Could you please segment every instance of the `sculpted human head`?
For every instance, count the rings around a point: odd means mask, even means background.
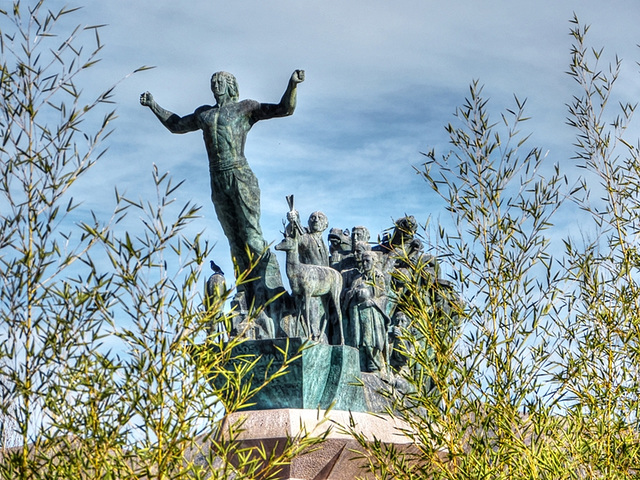
[[[363,272],[371,272],[374,268],[376,264],[376,257],[375,253],[369,250],[362,252],[360,261],[361,267]]]
[[[312,233],[322,232],[328,228],[328,218],[323,212],[317,211],[311,214],[309,218],[308,223],[309,231]]]
[[[362,256],[365,252],[370,252],[371,250],[371,246],[366,242],[357,242],[354,246],[354,255],[357,261],[357,262],[361,262]]]
[[[414,237],[417,231],[418,226],[417,222],[413,216],[406,216],[396,220],[391,244],[398,245],[410,242]]]
[[[218,104],[225,97],[235,101],[239,100],[239,92],[236,78],[228,72],[221,71],[213,74],[211,78],[211,89]]]
[[[365,243],[369,241],[370,235],[369,231],[366,227],[362,226],[353,227],[351,235],[352,235],[352,244],[355,252],[355,247],[360,241]]]

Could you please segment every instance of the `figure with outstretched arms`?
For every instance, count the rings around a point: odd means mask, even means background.
[[[161,107],[149,92],[142,93],[139,103],[150,108],[162,124],[173,133],[186,133],[201,129],[208,154],[212,202],[229,243],[232,256],[241,272],[249,269],[253,260],[261,259],[251,277],[259,280],[248,283],[243,287],[248,305],[255,301],[257,305],[263,304],[275,294],[283,290],[279,267],[275,256],[268,250],[268,243],[264,240],[260,224],[260,191],[257,179],[244,156],[244,149],[247,133],[257,121],[290,115],[295,111],[298,84],[304,81],[304,70],[295,70],[291,76],[284,94],[278,104],[261,103],[253,100],[239,100],[238,85],[234,76],[226,72],[216,72],[211,79],[211,88],[217,104],[200,106],[192,113],[182,117]]]

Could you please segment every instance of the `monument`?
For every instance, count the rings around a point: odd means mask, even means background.
[[[411,362],[401,353],[402,331],[411,331],[411,321],[397,305],[409,293],[400,274],[414,265],[421,264],[420,288],[447,290],[451,295],[439,295],[445,304],[438,307],[451,314],[454,295],[449,284],[439,277],[436,259],[424,253],[422,243],[416,236],[418,225],[414,217],[405,216],[395,221],[393,229],[376,242],[371,242],[369,230],[360,225],[347,229],[332,227],[326,241],[322,235],[331,225],[325,214],[317,210],[310,215],[307,228],[302,226],[291,195],[286,199],[289,207],[284,237],[275,249],[286,252],[286,272],[292,292],[285,292],[278,263],[263,237],[260,221],[260,191],[257,179],[244,156],[244,148],[248,132],[257,121],[290,115],[295,111],[298,84],[304,81],[304,70],[294,70],[279,104],[271,104],[239,99],[238,86],[234,76],[225,72],[214,73],[210,85],[217,104],[200,106],[191,114],[180,116],[159,106],[148,91],[141,95],[139,103],[150,108],[161,123],[174,134],[201,130],[208,155],[212,202],[229,244],[233,259],[240,272],[251,270],[252,281],[239,285],[233,303],[233,325],[226,334],[247,338],[236,349],[237,358],[258,355],[255,378],[264,378],[264,372],[282,365],[286,354],[299,354],[286,375],[278,377],[259,391],[245,411],[233,415],[246,415],[246,441],[273,444],[274,439],[285,439],[293,423],[302,423],[316,416],[309,413],[329,409],[337,416],[351,415],[363,423],[362,428],[383,441],[402,444],[379,419],[367,413],[381,413],[392,406],[380,390],[407,387],[399,373],[406,374]],[[295,465],[282,478],[314,478],[333,461],[331,469],[349,457],[346,439],[338,439],[334,444],[328,443],[314,465],[309,466],[311,456],[302,461],[305,473],[293,473]],[[205,306],[220,305],[220,296],[225,284],[224,273],[211,261],[214,272],[206,284]],[[321,478],[353,478],[353,469],[345,465]],[[281,431],[260,432],[266,423],[281,425]]]
[[[161,123],[172,133],[186,133],[201,129],[208,157],[212,200],[219,221],[228,240],[232,256],[240,272],[252,270],[252,259],[261,259],[253,276],[255,280],[240,287],[246,296],[245,300],[247,304],[263,305],[283,290],[279,267],[275,256],[268,250],[268,243],[264,240],[260,223],[260,191],[258,181],[244,155],[244,150],[247,134],[255,123],[262,120],[291,115],[295,111],[298,84],[304,81],[304,70],[295,70],[291,76],[284,94],[278,104],[260,103],[253,100],[239,100],[238,84],[234,76],[226,72],[216,72],[211,78],[211,88],[216,102],[215,106],[205,105],[196,108],[192,114],[180,116],[161,107],[149,92],[142,93],[139,103],[150,108]]]

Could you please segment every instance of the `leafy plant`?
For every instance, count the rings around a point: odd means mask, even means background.
[[[231,317],[221,310],[232,290],[226,291],[204,310],[201,295],[201,266],[212,250],[199,234],[188,238],[183,232],[200,208],[188,203],[175,212],[172,197],[180,186],[155,168],[152,174],[157,193],[155,201],[128,198],[116,190],[116,208],[112,218],[105,220],[81,209],[70,189],[105,154],[104,144],[116,115],[110,106],[113,87],[86,102],[78,85],[85,70],[94,65],[102,48],[98,26],[78,27],[66,34],[60,23],[76,9],[48,10],[49,1],[33,2],[14,1],[11,10],[2,10],[0,104],[0,275],[2,279],[0,311],[0,369],[2,434],[14,436],[13,448],[5,448],[0,457],[0,478],[205,478],[273,478],[292,457],[320,441],[303,432],[272,452],[236,442],[242,423],[228,424],[227,415],[249,404],[256,391],[286,371],[296,352],[285,355],[284,364],[246,386],[255,357],[242,356],[235,371],[224,368],[241,339],[228,339],[223,328],[209,329],[214,320],[230,328]],[[133,211],[141,220],[140,229],[131,234],[121,230],[122,220]],[[86,33],[94,37],[95,47],[87,53]]]
[[[404,478],[527,478],[534,479],[637,478],[640,441],[638,434],[638,308],[637,261],[639,148],[623,138],[636,106],[623,102],[610,120],[609,101],[621,67],[618,58],[607,72],[598,65],[603,52],[585,46],[586,29],[574,17],[571,32],[574,39],[569,72],[581,89],[569,105],[568,123],[576,129],[576,157],[586,176],[573,185],[558,165],[548,166],[538,148],[525,149],[528,137],[520,133],[525,118],[525,102],[518,100],[492,124],[480,85],[472,83],[468,100],[456,113],[457,122],[446,127],[453,150],[441,157],[430,151],[421,173],[433,191],[439,193],[457,228],[451,232],[439,227],[439,258],[448,264],[452,280],[463,301],[457,301],[449,288],[434,282],[425,289],[409,279],[418,275],[422,267],[416,264],[403,283],[413,289],[409,301],[398,305],[413,320],[404,333],[404,351],[415,365],[405,378],[414,388],[409,394],[396,393],[397,403],[388,413],[406,422],[403,432],[413,440],[414,451],[402,452],[357,436],[374,478],[396,478],[401,470]],[[553,232],[553,218],[559,208],[582,212],[583,236],[594,239],[581,244],[569,237],[561,242]],[[443,311],[438,300],[448,295],[457,310]],[[458,329],[442,328],[458,318]]]

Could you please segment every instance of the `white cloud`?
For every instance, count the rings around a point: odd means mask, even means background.
[[[88,197],[87,204],[107,215],[115,186],[136,196],[154,196],[150,173],[153,162],[187,182],[177,194],[181,203],[191,200],[202,205],[205,218],[194,223],[194,231],[203,229],[227,251],[210,202],[206,156],[199,133],[172,137],[138,101],[140,92],[151,90],[160,104],[182,115],[192,112],[195,107],[214,101],[208,88],[210,73],[221,69],[233,72],[239,80],[241,97],[277,103],[293,68],[307,69],[307,80],[299,88],[299,106],[293,117],[259,123],[248,136],[247,157],[262,185],[263,227],[267,240],[277,239],[286,208],[283,195],[295,193],[303,216],[318,208],[326,211],[334,226],[368,225],[374,236],[400,214],[413,213],[424,223],[430,215],[447,215],[411,167],[422,162],[420,151],[435,147],[442,152],[448,148],[443,126],[454,119],[451,115],[462,102],[470,81],[479,78],[495,112],[512,105],[512,93],[529,98],[528,111],[534,117],[526,127],[534,133],[531,141],[550,151],[549,160],[571,165],[570,131],[564,124],[567,104],[575,90],[572,81],[564,72],[569,59],[569,20],[574,10],[584,22],[594,24],[589,37],[594,46],[606,45],[609,53],[619,52],[632,76],[620,83],[620,94],[634,100],[639,95],[635,68],[639,3],[634,0],[604,2],[589,0],[524,2],[472,1],[459,2],[358,0],[295,1],[291,0],[198,1],[150,0],[139,1],[112,0],[88,3],[74,21],[90,24],[109,23],[101,35],[105,45],[102,62],[89,72],[88,89],[107,87],[140,65],[154,65],[158,68],[132,76],[117,88],[119,118],[106,158],[75,192]]]

